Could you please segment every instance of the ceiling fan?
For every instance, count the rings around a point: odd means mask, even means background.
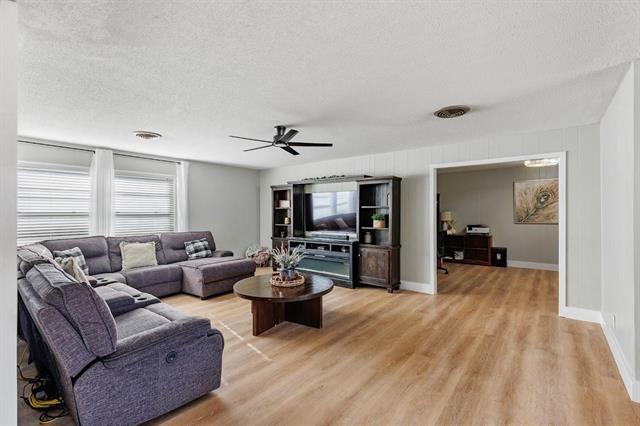
[[[290,142],[299,132],[294,129],[287,130],[285,126],[275,126],[276,131],[276,135],[273,136],[273,141],[235,136],[231,135],[228,137],[239,139],[261,142],[268,144],[268,145],[247,149],[243,152],[247,152],[272,147],[280,148],[293,155],[299,155],[299,153],[291,147],[330,147],[334,145],[331,143],[322,143],[300,142]]]

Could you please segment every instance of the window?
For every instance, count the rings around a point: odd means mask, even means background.
[[[89,172],[88,168],[50,165],[31,165],[19,162],[17,174],[17,244],[21,245],[47,239],[88,236],[90,228],[90,210],[91,194]]]
[[[173,176],[140,175],[116,171],[113,189],[113,209],[114,213],[113,234],[117,236],[125,236],[145,234],[155,234],[175,230],[175,184]]]

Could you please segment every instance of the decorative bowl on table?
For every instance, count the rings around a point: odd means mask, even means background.
[[[270,281],[272,286],[283,287],[294,287],[302,285],[305,283],[305,279],[303,275],[300,274],[293,270],[293,276],[288,275],[288,274],[283,277],[281,274],[282,271],[273,274]]]

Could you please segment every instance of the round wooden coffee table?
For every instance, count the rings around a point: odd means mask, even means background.
[[[287,321],[311,327],[322,328],[322,296],[328,293],[333,289],[334,285],[331,279],[318,275],[303,273],[306,280],[304,284],[296,287],[282,287],[272,286],[270,282],[271,274],[250,277],[237,282],[234,286],[234,293],[240,297],[251,300],[252,304],[253,328],[253,335],[257,336],[282,322]]]

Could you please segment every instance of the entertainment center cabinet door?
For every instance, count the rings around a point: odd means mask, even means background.
[[[390,287],[390,259],[391,253],[389,249],[385,248],[380,248],[366,247],[360,246],[360,283],[385,287]]]

